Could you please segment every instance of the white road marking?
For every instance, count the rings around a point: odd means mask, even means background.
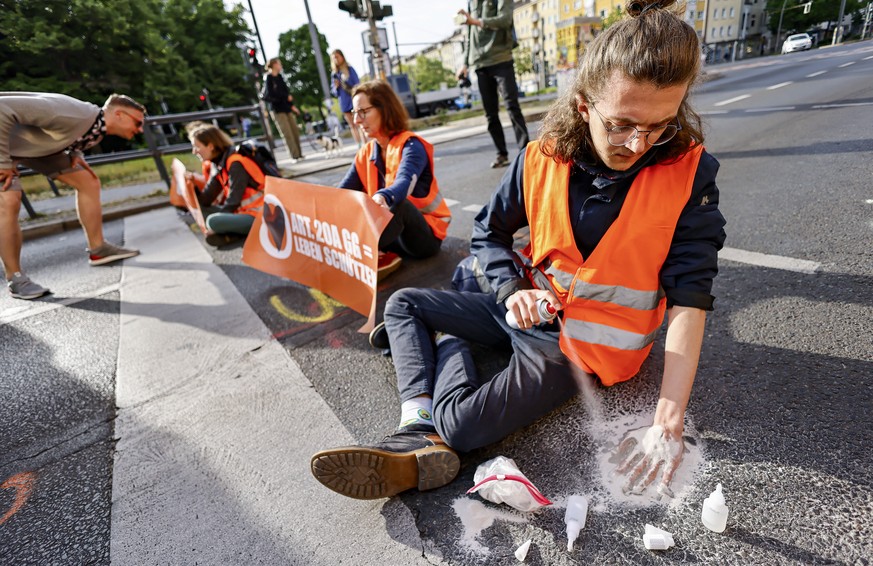
[[[462,208],[462,210],[470,212],[474,212],[478,213],[483,207],[485,205],[473,204],[472,205],[468,205]]]
[[[782,107],[772,107],[753,109],[747,109],[744,111],[748,113],[759,112],[781,111],[783,110],[793,110],[797,107],[791,106],[786,106]]]
[[[66,298],[56,302],[46,303],[42,303],[28,302],[27,305],[19,308],[6,309],[0,316],[0,325],[18,321],[49,312],[58,308],[90,300],[103,295],[118,291],[120,288],[120,282],[112,285],[101,288],[89,293],[79,296]]]
[[[770,86],[765,89],[767,90],[774,90],[788,85],[793,84],[793,81],[788,81],[786,82],[785,82]]]
[[[842,68],[850,66],[856,63],[854,61],[850,61],[852,62],[849,62],[839,65],[838,68]]]
[[[746,264],[803,273],[814,274],[820,269],[821,264],[817,262],[742,250],[733,248],[725,247],[719,253],[719,258]]]
[[[733,98],[715,103],[713,106],[722,106],[746,99],[752,96],[749,94],[745,94]]]
[[[445,198],[444,197],[444,201],[448,207],[451,207],[459,203],[459,201],[453,199]]]
[[[828,71],[824,70],[822,71],[820,71],[812,73],[808,75],[806,75],[806,78],[810,78],[818,76],[826,73]]]
[[[836,108],[858,106],[864,106],[873,105],[873,102],[861,102],[857,103],[850,103],[830,104],[816,105],[812,106],[812,109],[817,109]]]
[[[723,111],[702,111],[698,113],[701,115],[718,115],[727,114],[730,112],[726,110]]]
[[[873,55],[863,58],[863,60],[868,60],[873,59]]]

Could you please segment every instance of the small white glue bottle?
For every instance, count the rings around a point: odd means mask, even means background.
[[[553,306],[544,298],[537,300],[537,309],[540,319],[540,324],[544,324],[554,319],[557,314],[557,309]],[[505,316],[505,320],[509,326],[515,329],[519,328],[516,318],[512,310],[508,310]]]
[[[716,488],[704,501],[702,509],[702,522],[706,528],[714,532],[720,533],[725,530],[728,516],[729,510],[722,492],[722,485],[719,483]]]
[[[579,495],[571,495],[568,499],[565,516],[566,530],[568,541],[567,551],[572,551],[574,542],[578,536],[580,532],[585,526],[587,517],[588,505],[587,497]]]

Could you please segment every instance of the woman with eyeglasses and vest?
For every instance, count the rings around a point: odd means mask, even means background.
[[[394,216],[382,233],[379,244],[379,275],[383,277],[397,269],[401,262],[401,257],[424,258],[437,254],[446,235],[451,214],[439,190],[434,173],[433,146],[408,129],[408,115],[402,103],[388,84],[382,81],[371,81],[357,85],[352,92],[354,123],[369,141],[356,153],[355,161],[338,187],[366,192],[377,204],[390,210]]]

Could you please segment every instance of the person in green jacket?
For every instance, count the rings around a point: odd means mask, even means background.
[[[468,26],[468,35],[466,43],[465,64],[458,74],[459,78],[467,75],[469,67],[475,71],[478,81],[478,86],[486,116],[488,129],[497,150],[497,157],[491,164],[492,168],[506,166],[509,162],[508,153],[502,126],[499,119],[499,103],[498,92],[504,99],[519,149],[525,148],[530,139],[518,100],[518,88],[515,77],[512,52],[514,31],[512,12],[513,0],[470,0],[467,10],[459,10],[459,18],[465,18],[464,24]]]

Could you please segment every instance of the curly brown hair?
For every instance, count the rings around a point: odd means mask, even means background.
[[[619,72],[636,82],[648,84],[660,88],[682,85],[691,85],[698,77],[700,66],[700,48],[698,36],[692,27],[683,21],[676,10],[670,8],[677,0],[633,0],[628,4],[625,18],[600,33],[584,52],[578,66],[578,72],[572,88],[552,105],[543,122],[540,147],[542,153],[559,161],[568,163],[574,160],[590,163],[599,163],[588,124],[578,110],[577,96],[588,102],[597,102],[599,97],[608,87],[613,72]],[[704,142],[701,117],[690,107],[687,93],[680,105],[677,118],[682,128],[673,139],[658,148],[657,162],[672,161],[685,153],[692,144]]]

